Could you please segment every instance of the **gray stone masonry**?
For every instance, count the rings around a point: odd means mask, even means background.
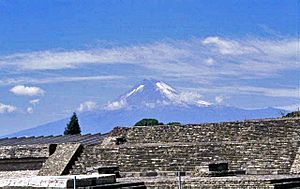
[[[28,170],[37,170],[41,168],[43,164],[49,156],[49,145],[17,145],[15,146],[1,146],[0,149],[0,171],[9,171]]]
[[[13,189],[20,188],[24,189],[33,188],[53,188],[62,189],[73,188],[74,180],[74,176],[70,175],[66,176],[37,176],[25,178],[11,179],[4,179],[0,180],[0,188]],[[98,185],[111,184],[116,182],[116,180],[115,175],[111,174],[106,174],[104,175],[77,175],[76,178],[76,185],[78,188],[81,187],[85,187],[89,188],[89,187]]]
[[[299,175],[245,175],[241,176],[217,177],[194,177],[186,176],[182,177],[182,187],[185,189],[278,189],[276,188],[284,189],[299,188],[299,183],[300,179]],[[124,182],[129,181],[134,182],[141,181],[145,183],[147,189],[176,189],[178,186],[178,179],[175,177],[147,177],[123,178],[117,179],[117,181]]]
[[[298,142],[278,142],[274,141],[270,142],[253,142],[225,142],[219,143],[215,142],[199,143],[168,143],[126,145],[120,147],[118,163],[120,167],[120,172],[172,171],[194,171],[196,166],[204,166],[216,162],[229,162],[229,170],[245,170],[247,174],[278,174],[289,173],[298,148]]]
[[[92,168],[96,167],[103,166],[111,166],[118,165],[119,148],[114,146],[112,147],[103,147],[99,145],[100,146],[96,145],[98,146],[87,147],[86,146],[78,159],[75,163],[70,171],[70,174],[85,174],[89,173],[95,169]]]
[[[79,154],[81,152],[82,148],[81,144],[60,144],[62,145],[58,145],[55,151],[47,160],[38,174],[40,176],[59,176],[68,173],[71,162],[72,164],[72,160],[75,161],[75,160]]]
[[[251,140],[260,141],[266,141],[274,139],[277,140],[287,140],[285,139],[299,141],[300,137],[300,118],[296,118],[290,119],[277,119],[255,120],[235,122],[211,123],[194,125],[176,126],[134,126],[128,131],[127,138],[127,142],[132,144],[145,143],[157,143],[180,142],[206,142],[229,141],[247,141]]]
[[[298,148],[297,152],[292,165],[291,168],[290,173],[293,174],[300,174],[300,148]]]
[[[87,173],[91,167],[99,166],[120,165],[120,172],[169,171],[174,171],[183,170],[193,172],[196,166],[201,166],[218,161],[228,162],[230,170],[245,170],[247,174],[277,174],[290,173],[292,165],[296,156],[298,149],[298,143],[300,136],[300,119],[267,119],[263,120],[255,120],[235,122],[212,123],[197,125],[175,126],[141,126],[123,129],[119,128],[111,135],[116,138],[119,132],[123,137],[126,133],[127,143],[120,145],[107,145],[103,146],[99,145],[84,149],[82,154],[71,171],[72,174]],[[293,164],[293,170],[296,170],[297,162]]]
[[[31,158],[45,158],[49,157],[49,145],[45,144],[47,145],[25,145],[7,146],[0,146],[0,161],[3,159],[12,159]]]

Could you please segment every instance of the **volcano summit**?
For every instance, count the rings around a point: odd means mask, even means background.
[[[114,101],[108,103],[102,107],[95,110],[84,112],[78,115],[80,123],[83,133],[93,133],[100,132],[102,133],[110,131],[114,126],[131,126],[141,119],[146,118],[155,118],[164,123],[177,121],[183,124],[193,123],[216,122],[231,121],[264,118],[273,118],[281,115],[281,109],[270,108],[249,110],[233,107],[218,105],[213,104],[204,100],[200,97],[186,98],[183,94],[164,82],[156,80],[144,80]],[[69,119],[68,118],[56,121],[9,135],[11,137],[16,136],[58,135],[62,134],[66,124]]]

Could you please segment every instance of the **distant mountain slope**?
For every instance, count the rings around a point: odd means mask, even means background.
[[[108,132],[115,126],[132,126],[138,121],[143,118],[155,118],[164,123],[175,121],[183,123],[198,123],[209,122],[232,121],[249,119],[266,118],[281,117],[281,109],[269,108],[252,110],[248,110],[232,107],[211,105],[213,104],[199,99],[187,100],[181,97],[177,91],[162,81],[150,80],[144,80],[144,81],[112,103],[108,103],[103,109],[81,113],[78,116],[83,133],[94,133],[99,132],[103,133]],[[15,136],[27,136],[50,135],[57,135],[62,134],[69,119],[67,118],[33,128],[25,130],[9,135],[10,137]]]
[[[291,117],[300,117],[300,111],[293,111],[295,112],[291,112],[287,114],[284,116],[282,116],[286,118]]]

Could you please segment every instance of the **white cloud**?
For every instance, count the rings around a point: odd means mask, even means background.
[[[97,103],[92,101],[87,101],[82,103],[81,103],[77,109],[77,111],[81,112],[85,111],[89,111],[93,110],[97,108]]]
[[[28,112],[26,113],[32,114],[34,112],[34,108],[38,103],[39,105],[40,99],[32,99],[34,100],[30,100],[29,103],[32,105],[28,107],[27,107],[26,111]]]
[[[227,98],[228,99],[230,98],[227,96],[220,95],[222,96],[216,96],[215,99],[216,104],[220,105],[224,105],[226,103],[224,102]]]
[[[27,77],[15,78],[0,80],[0,85],[4,85],[21,84],[36,84],[55,83],[67,82],[86,81],[108,81],[113,80],[122,79],[125,77],[121,76],[110,75],[106,76],[81,76],[61,77],[41,78],[31,78]]]
[[[195,91],[186,91],[179,93],[179,94],[177,98],[178,101],[180,101],[188,103],[192,103],[192,104],[201,99],[202,97],[202,95]]]
[[[213,65],[214,63],[214,59],[210,58],[209,58],[205,60],[206,64],[209,65]]]
[[[109,110],[116,110],[126,107],[127,103],[126,100],[123,99],[119,101],[109,102],[109,103],[105,105],[104,109]]]
[[[262,94],[266,96],[275,97],[281,97],[296,98],[300,98],[299,94],[300,90],[299,88],[269,88],[261,87],[245,86],[241,86],[234,89],[240,92]]]
[[[207,93],[220,94],[224,94],[226,95],[221,96],[224,100],[230,98],[225,94],[231,95],[232,94],[249,94],[253,95],[254,94],[266,96],[271,97],[280,97],[289,98],[300,99],[300,88],[271,88],[265,87],[247,86],[237,85],[235,86],[229,86],[231,87],[225,86],[220,86],[214,87],[216,86],[209,88],[210,87],[196,88],[181,88],[181,90],[185,90],[192,91],[200,93]]]
[[[278,108],[290,111],[299,111],[300,109],[300,103],[296,104],[294,104],[283,106],[276,107]]]
[[[296,38],[285,37],[285,39],[264,39],[258,38],[232,39],[224,38],[217,36],[210,36],[206,38],[195,38],[188,40],[172,40],[164,41],[148,44],[127,46],[123,47],[113,47],[100,49],[96,49],[72,51],[43,51],[27,53],[19,53],[6,56],[0,56],[0,67],[7,68],[16,68],[20,70],[34,70],[57,69],[78,68],[83,65],[133,64],[151,70],[157,75],[167,78],[175,78],[179,79],[183,78],[195,80],[205,83],[215,81],[227,77],[231,77],[235,79],[249,79],[266,78],[276,76],[285,70],[296,70],[300,69],[297,53],[298,41]],[[72,81],[84,79],[93,79],[92,77],[88,78],[51,78],[41,79],[40,83],[55,82],[66,81]],[[12,79],[10,83],[22,82]],[[31,82],[39,83],[37,79]],[[97,80],[102,78],[93,78]]]
[[[27,109],[27,113],[32,114],[33,112],[33,107],[28,107]]]
[[[156,104],[157,103],[145,103],[145,107],[146,106],[150,108],[155,108]]]
[[[212,45],[217,48],[220,53],[224,55],[238,55],[243,54],[256,53],[257,51],[257,49],[248,45],[244,45],[239,43],[239,42],[232,40],[230,40],[222,39],[216,36],[212,37],[209,37],[205,38],[202,42],[202,44],[207,45]]]
[[[202,106],[209,106],[213,104],[209,102],[204,100],[203,99],[202,95],[197,91],[193,90],[195,91],[189,90],[185,90],[187,91],[180,92],[176,98],[177,101],[180,102],[193,105]]]
[[[224,99],[223,96],[218,96],[214,98],[216,99],[215,100],[217,104],[221,104],[222,103]]]
[[[0,103],[0,112],[1,114],[6,113],[11,113],[16,111],[17,109],[15,106],[9,105],[4,104]]]
[[[18,85],[10,89],[10,93],[11,92],[17,95],[22,95],[31,96],[42,95],[46,92],[45,91],[38,87],[34,87],[21,85]]]
[[[183,49],[181,49],[174,47],[170,44],[164,43],[154,43],[154,44],[126,47],[122,47],[107,49],[102,49],[74,51],[43,51],[27,53],[18,53],[7,56],[0,57],[0,66],[10,66],[17,67],[24,70],[45,70],[70,68],[74,68],[80,65],[85,64],[112,64],[116,63],[129,64],[133,64],[147,62],[165,61],[180,57],[185,56],[187,52]]]
[[[34,100],[30,100],[29,103],[33,105],[35,105],[39,104],[40,100],[41,99],[32,99]]]

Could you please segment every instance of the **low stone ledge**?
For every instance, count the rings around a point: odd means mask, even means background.
[[[175,171],[148,171],[144,172],[120,172],[121,178],[127,177],[131,178],[129,177],[176,177],[176,173],[178,173]],[[186,171],[185,174],[189,176],[193,174],[192,173],[191,171]]]
[[[183,188],[205,188],[214,189],[218,188],[227,189],[239,189],[243,188],[252,189],[274,189],[274,187],[282,189],[287,187],[285,186],[292,186],[295,188],[300,188],[300,175],[254,175],[256,176],[248,175],[242,175],[240,176],[216,177],[197,177],[185,176],[181,177],[182,184]],[[118,182],[129,182],[127,181],[136,182],[144,182],[147,188],[147,189],[168,188],[177,188],[178,184],[178,178],[173,176],[169,176],[167,177],[130,177],[117,179]]]
[[[73,188],[74,180],[75,175],[70,175],[66,176],[38,176],[26,178],[2,179],[0,181],[0,188],[28,188],[32,187],[43,188]],[[101,175],[76,175],[76,186],[79,187],[85,187],[98,185],[115,183],[116,182],[116,178],[114,174],[105,174]]]

